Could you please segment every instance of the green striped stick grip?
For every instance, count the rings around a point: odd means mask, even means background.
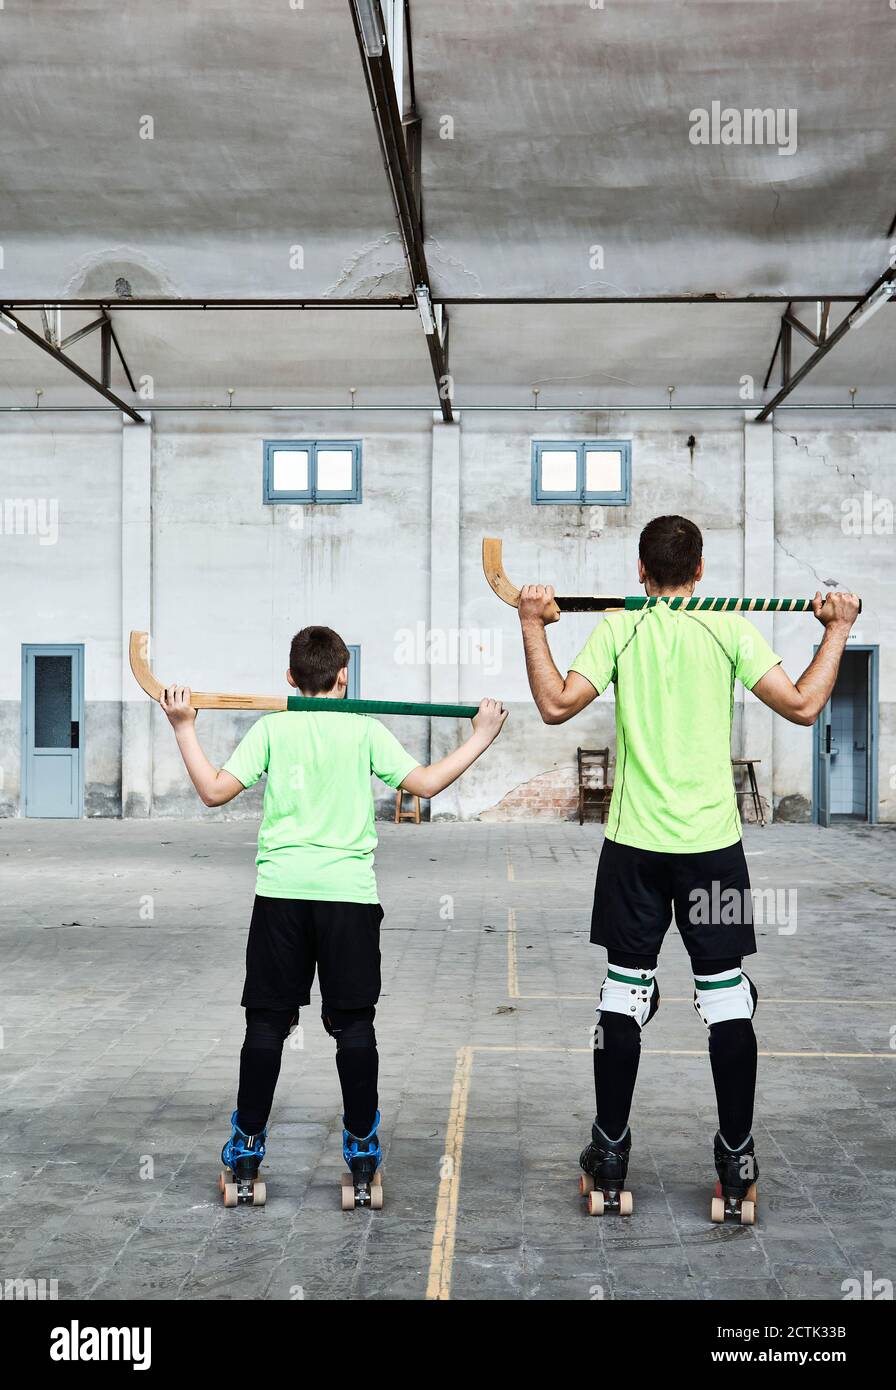
[[[625,610],[638,610],[655,606],[663,602],[673,609],[682,609],[686,611],[698,611],[801,612],[812,611],[812,599],[772,598],[731,598],[664,596],[641,597],[637,596],[624,598]]]
[[[287,711],[336,712],[370,715],[376,714],[455,718],[473,718],[478,712],[478,705],[465,705],[418,703],[401,701],[339,699],[292,696],[287,698]]]

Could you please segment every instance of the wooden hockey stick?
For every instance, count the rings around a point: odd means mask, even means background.
[[[812,599],[768,598],[737,598],[662,596],[555,596],[555,603],[559,612],[596,612],[637,611],[664,603],[673,609],[707,612],[812,612]],[[510,582],[503,567],[501,538],[484,537],[482,544],[483,570],[489,585],[504,602],[514,607],[519,607],[520,590]],[[863,609],[860,600],[859,613]]]
[[[313,698],[300,696],[236,695],[191,691],[190,705],[196,709],[256,710],[273,712],[302,711],[371,714],[416,715],[428,717],[471,718],[478,713],[478,705],[431,704],[395,701]],[[153,699],[158,701],[165,686],[154,675],[149,664],[149,633],[131,630],[129,645],[129,655],[131,670],[140,687]]]

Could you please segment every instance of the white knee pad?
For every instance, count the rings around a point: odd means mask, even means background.
[[[695,989],[694,1006],[708,1028],[715,1023],[733,1019],[751,1019],[756,1007],[757,993],[754,985],[740,968],[734,968],[711,975],[694,975]]]
[[[622,967],[609,962],[607,975],[602,985],[598,1015],[605,1011],[617,1013],[634,1019],[641,1028],[657,1011],[659,1000],[659,990],[655,977],[657,968],[649,969]]]

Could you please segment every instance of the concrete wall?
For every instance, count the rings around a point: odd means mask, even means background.
[[[18,815],[21,785],[21,735],[22,645],[26,643],[83,643],[85,647],[85,726],[83,732],[86,765],[85,814],[117,816],[120,812],[120,740],[121,470],[122,426],[114,417],[49,416],[45,421],[33,415],[4,428],[0,440],[0,580],[2,584],[2,618],[0,628],[0,812]]]
[[[497,601],[482,577],[480,547],[484,533],[504,536],[506,568],[515,583],[541,579],[568,591],[636,591],[637,536],[649,517],[672,510],[689,515],[705,530],[708,592],[806,594],[831,582],[861,591],[866,604],[857,639],[881,645],[880,816],[896,819],[889,768],[896,763],[896,673],[888,605],[893,531],[852,535],[843,523],[852,499],[885,498],[895,450],[891,431],[791,415],[786,429],[748,425],[739,417],[469,413],[448,429],[426,413],[343,414],[157,415],[145,430],[108,417],[60,415],[0,426],[0,498],[56,499],[59,535],[49,544],[33,533],[0,535],[4,603],[0,640],[0,812],[20,814],[21,645],[25,642],[85,642],[87,815],[255,816],[260,788],[217,813],[202,812],[182,768],[167,722],[133,685],[125,661],[128,628],[149,627],[155,673],[208,689],[281,692],[290,636],[307,622],[327,622],[361,648],[361,696],[474,702],[488,694],[510,703],[512,716],[500,741],[459,785],[432,803],[433,815],[502,817],[567,816],[573,811],[575,747],[614,747],[612,698],[606,696],[565,727],[543,727],[529,699],[515,612]],[[593,437],[633,439],[633,503],[626,507],[533,506],[530,501],[531,439]],[[262,439],[303,437],[363,439],[363,504],[299,508],[262,505]],[[733,751],[761,757],[761,791],[785,818],[807,818],[811,793],[811,732],[774,720],[752,696],[738,692]],[[820,631],[810,618],[763,619],[765,630],[794,677],[806,666]],[[462,728],[408,719],[392,726],[421,761],[440,754]],[[202,735],[212,760],[223,761],[253,716],[223,713],[200,715]],[[589,615],[568,615],[549,632],[557,664],[564,671],[592,630]],[[380,812],[392,814],[394,795],[375,783]]]

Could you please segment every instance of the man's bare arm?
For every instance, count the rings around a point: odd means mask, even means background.
[[[519,612],[528,678],[532,695],[543,721],[548,724],[564,723],[578,713],[597,697],[598,693],[592,684],[577,672],[571,671],[564,680],[553,660],[545,632],[546,624],[557,620],[559,612],[554,601],[554,590],[551,586],[527,585],[521,591]]]
[[[823,603],[819,591],[813,601],[813,612],[826,629],[822,641],[810,664],[794,684],[780,665],[772,668],[753,686],[753,693],[769,707],[793,723],[808,726],[813,724],[831,696],[849,633],[858,613],[858,597],[850,593],[829,593]]]

